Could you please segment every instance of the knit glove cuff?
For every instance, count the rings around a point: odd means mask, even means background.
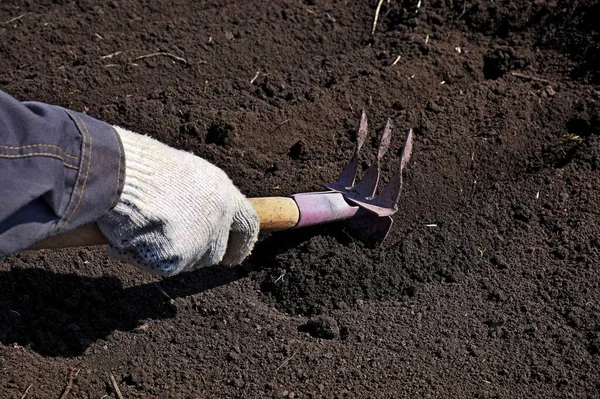
[[[171,148],[149,137],[115,127],[123,144],[126,163],[124,189],[117,206],[97,223],[110,242],[109,255],[115,258],[138,266],[149,272],[164,275],[173,275],[196,266],[207,266],[219,263],[231,265],[241,263],[250,253],[257,239],[259,228],[259,218],[254,208],[223,171],[207,161],[189,153]]]

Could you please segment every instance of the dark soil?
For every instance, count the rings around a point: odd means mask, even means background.
[[[366,109],[373,132],[392,117],[395,135],[384,175],[394,170],[405,131],[413,127],[417,138],[393,230],[383,246],[372,250],[353,240],[340,224],[264,236],[249,261],[237,268],[212,267],[161,280],[107,259],[102,249],[27,252],[13,255],[0,264],[0,398],[19,398],[31,384],[26,398],[58,398],[68,384],[70,369],[77,370],[68,398],[117,398],[110,380],[111,373],[125,398],[178,398],[495,397],[600,397],[600,126],[600,5],[594,1],[440,0],[383,2],[375,35],[370,35],[377,1],[177,1],[3,0],[0,4],[0,87],[18,98],[56,103],[152,136],[217,163],[248,196],[284,195],[321,189],[320,182],[332,181],[350,156],[361,109]],[[166,56],[138,57],[166,51],[186,61]],[[374,154],[375,143],[370,140],[367,153]]]

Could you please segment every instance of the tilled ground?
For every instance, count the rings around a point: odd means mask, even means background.
[[[40,100],[84,111],[97,118],[157,137],[165,143],[193,152],[222,166],[248,196],[284,195],[320,189],[319,183],[333,180],[350,156],[361,110],[366,109],[373,133],[392,117],[395,134],[384,175],[394,171],[405,132],[413,127],[417,139],[392,233],[382,248],[368,249],[351,239],[340,224],[264,236],[249,261],[237,268],[212,267],[161,280],[107,259],[102,249],[27,252],[11,256],[0,263],[0,397],[29,398],[60,397],[74,374],[68,398],[117,398],[111,375],[125,398],[272,397],[304,398],[363,397],[598,397],[600,393],[600,200],[599,28],[600,6],[596,1],[437,0],[383,1],[374,35],[372,30],[377,2],[285,0],[273,2],[217,1],[50,1],[4,0],[0,5],[0,88],[21,99]],[[374,154],[376,142],[368,141],[367,153]]]

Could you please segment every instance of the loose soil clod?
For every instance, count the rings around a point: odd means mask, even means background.
[[[300,327],[300,331],[305,331],[312,336],[318,338],[330,339],[339,338],[340,333],[340,329],[338,325],[336,320],[331,317],[327,316],[315,316],[309,320],[306,324]]]

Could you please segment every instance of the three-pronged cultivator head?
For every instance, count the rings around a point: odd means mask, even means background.
[[[359,164],[360,151],[366,140],[368,132],[367,116],[363,111],[360,122],[354,152],[350,161],[342,171],[336,181],[323,185],[331,191],[316,193],[297,194],[293,197],[298,204],[301,212],[299,227],[331,221],[346,219],[349,232],[367,244],[377,244],[382,242],[388,234],[392,224],[391,216],[398,211],[398,202],[402,186],[402,173],[409,161],[412,150],[413,132],[409,130],[401,156],[399,168],[391,177],[388,183],[378,191],[377,188],[380,180],[382,160],[390,146],[392,131],[391,121],[388,120],[379,138],[379,144],[376,161],[367,170],[360,181],[356,182]]]

